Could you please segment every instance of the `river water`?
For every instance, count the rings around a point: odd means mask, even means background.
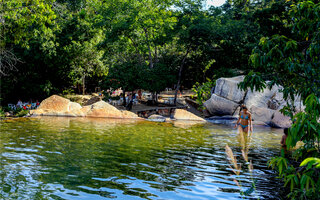
[[[179,122],[171,123],[161,123],[103,119],[48,117],[42,117],[0,122],[1,129],[0,136],[0,199],[19,199],[23,200],[46,199],[94,200],[107,199],[176,199],[180,200],[187,199],[197,200],[216,199],[279,199],[283,197],[281,184],[272,170],[267,167],[268,159],[279,154],[279,143],[283,130],[264,127],[255,127],[253,135],[244,145],[237,132],[231,126],[208,124],[196,124]],[[239,163],[241,163],[241,173],[237,177],[230,167],[225,151],[226,143],[230,146]],[[249,150],[248,155],[253,164],[254,170],[250,172],[240,152],[244,147]],[[240,191],[249,191],[254,181],[256,189],[244,196],[240,195]],[[234,182],[235,178],[238,182],[241,188]]]

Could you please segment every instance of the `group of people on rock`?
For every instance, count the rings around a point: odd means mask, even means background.
[[[27,102],[23,102],[19,99],[16,105],[12,105],[9,107],[13,107],[13,109],[21,108],[25,110],[28,110],[37,108],[40,104],[40,103],[37,99],[36,102],[34,102],[31,100]]]

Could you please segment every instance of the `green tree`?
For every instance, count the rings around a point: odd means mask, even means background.
[[[136,74],[143,73],[133,70],[138,68],[143,71],[144,76],[144,82],[140,82],[140,85],[135,88],[147,89],[153,92],[159,92],[172,83],[171,77],[172,65],[167,65],[165,57],[171,46],[170,44],[173,39],[173,35],[169,33],[173,28],[176,22],[176,18],[170,8],[173,5],[173,1],[153,1],[147,0],[142,2],[136,1],[120,1],[122,2],[109,1],[101,5],[99,12],[101,14],[103,22],[101,23],[105,28],[105,39],[102,45],[105,51],[107,62],[112,69],[116,71],[115,66],[120,70],[125,69]],[[124,73],[122,75],[127,78],[134,78],[130,80],[124,82],[133,82],[139,79],[135,75],[129,76]],[[127,84],[122,84],[122,87],[127,90]],[[110,78],[113,79],[115,77],[110,72]],[[133,69],[128,69],[131,65]]]
[[[277,84],[283,86],[284,97],[290,103],[281,111],[285,114],[291,116],[294,123],[290,129],[286,143],[288,147],[295,147],[298,141],[303,141],[304,145],[293,153],[297,160],[301,161],[309,157],[320,157],[320,151],[319,143],[320,139],[320,126],[319,122],[320,112],[320,61],[319,57],[320,53],[320,3],[317,1],[300,1],[292,4],[289,9],[289,15],[291,19],[286,25],[291,28],[292,35],[288,36],[276,34],[270,37],[262,37],[259,44],[253,51],[250,60],[254,68],[245,78],[244,82],[239,85],[243,88],[251,87],[251,89],[260,90]],[[272,160],[271,164],[278,167],[280,174],[284,178],[286,185],[290,183],[290,187],[291,193],[288,195],[293,199],[319,199],[320,181],[319,170],[310,165],[306,168],[298,169],[297,166],[289,165],[287,160],[284,162],[277,162],[283,157],[279,157]],[[293,103],[297,96],[301,97],[305,107],[304,111],[297,112]],[[285,162],[285,165],[280,164]]]
[[[90,8],[86,8],[74,14],[66,24],[61,33],[62,40],[61,45],[64,45],[62,52],[65,56],[62,60],[64,63],[68,65],[69,72],[68,76],[71,80],[73,84],[80,89],[80,85],[81,87],[82,94],[85,94],[86,86],[86,78],[95,75],[98,77],[106,76],[107,68],[103,61],[103,56],[104,52],[98,48],[98,44],[102,41],[103,37],[102,30],[94,26],[94,17],[91,12]]]
[[[140,88],[143,84],[145,71],[146,66],[140,65],[136,63],[132,63],[126,62],[128,63],[123,63],[120,65],[115,65],[109,69],[109,73],[104,82],[104,87],[107,88],[114,90],[121,88],[123,91],[123,101],[124,107],[126,104],[126,100],[125,95],[126,91],[133,91]]]
[[[7,72],[16,69],[16,65],[20,60],[12,49],[14,45],[19,44],[27,48],[30,48],[29,43],[31,39],[35,37],[42,38],[48,42],[43,45],[49,46],[53,46],[52,38],[53,36],[52,29],[54,26],[54,20],[56,16],[49,4],[53,2],[49,0],[43,0],[29,1],[25,0],[21,1],[17,0],[9,0],[7,1],[0,1],[0,7],[1,11],[0,16],[0,55],[2,59],[0,61],[0,76],[7,75]],[[39,37],[40,33],[43,36]]]

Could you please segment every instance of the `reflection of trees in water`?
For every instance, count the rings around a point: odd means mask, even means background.
[[[25,158],[35,164],[27,169],[17,169],[14,164],[24,166],[22,155],[20,160],[7,160],[2,165],[0,178],[3,185],[2,196],[15,193],[19,196],[44,196],[53,195],[58,186],[61,192],[77,193],[79,191],[111,198],[116,196],[111,189],[121,190],[125,195],[135,195],[145,198],[155,196],[145,188],[152,187],[162,191],[173,190],[177,187],[190,184],[195,178],[196,171],[190,167],[197,159],[190,153],[182,153],[184,148],[192,148],[203,146],[208,132],[200,128],[183,129],[152,124],[140,124],[136,127],[134,123],[112,124],[106,124],[104,120],[93,120],[86,124],[81,120],[74,120],[70,118],[57,118],[56,123],[48,118],[16,126],[16,131],[5,138],[1,137],[6,144],[12,143],[12,152],[16,152],[19,147],[23,152],[28,148],[37,152],[27,152],[31,157]],[[12,167],[12,175],[2,166]],[[9,193],[4,187],[15,188],[14,192]],[[173,154],[167,149],[177,149]],[[9,151],[5,149],[0,153]],[[178,151],[182,154],[177,156]]]
[[[136,154],[129,148],[124,151],[125,147],[114,146],[110,146],[101,150],[111,153],[112,151],[112,155],[108,154],[101,154],[91,153],[90,160],[83,155],[86,151],[76,154],[71,146],[67,155],[57,155],[51,156],[43,165],[50,166],[48,170],[49,174],[41,174],[41,180],[45,183],[52,183],[56,182],[62,184],[64,188],[72,190],[89,192],[84,188],[80,188],[77,186],[85,186],[92,189],[107,188],[121,190],[124,194],[135,195],[142,197],[153,196],[148,190],[140,189],[147,187],[131,188],[131,179],[144,181],[143,185],[155,188],[161,191],[173,190],[177,187],[188,185],[195,179],[197,172],[189,166],[194,166],[195,160],[192,156],[182,155],[179,158],[165,151],[160,152],[155,150],[139,149],[135,150],[146,151],[143,156]],[[100,194],[100,190],[91,190],[91,193]],[[99,177],[102,179],[93,179],[93,177]]]

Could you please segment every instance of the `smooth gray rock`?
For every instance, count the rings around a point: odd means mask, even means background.
[[[210,99],[205,102],[204,105],[207,109],[211,115],[216,115],[220,116],[225,115],[232,115],[239,105],[239,104],[225,98],[219,96],[215,94],[213,94]]]
[[[290,118],[291,117],[285,116],[281,113],[279,111],[275,111],[273,118],[271,121],[270,125],[273,127],[280,128],[287,128],[291,126],[292,124],[292,122]]]
[[[270,124],[272,119],[275,112],[276,111],[271,109],[258,107],[252,106],[251,105],[250,112],[252,115],[252,119],[253,121],[257,121],[264,122],[266,124]]]
[[[226,78],[219,78],[216,82],[215,91],[213,92],[217,95],[238,103],[239,103],[244,100],[243,99],[245,94],[245,91],[241,90],[238,88],[238,84],[244,80],[244,76],[236,76],[238,77]]]
[[[275,98],[275,100],[282,102],[281,97],[281,95],[276,96],[279,92],[280,87],[278,86],[273,86],[271,89],[271,90],[267,88],[262,92],[257,91],[253,91],[249,90],[244,101],[244,103],[250,110],[250,107],[255,106],[255,107],[268,108],[268,103],[271,99]]]

